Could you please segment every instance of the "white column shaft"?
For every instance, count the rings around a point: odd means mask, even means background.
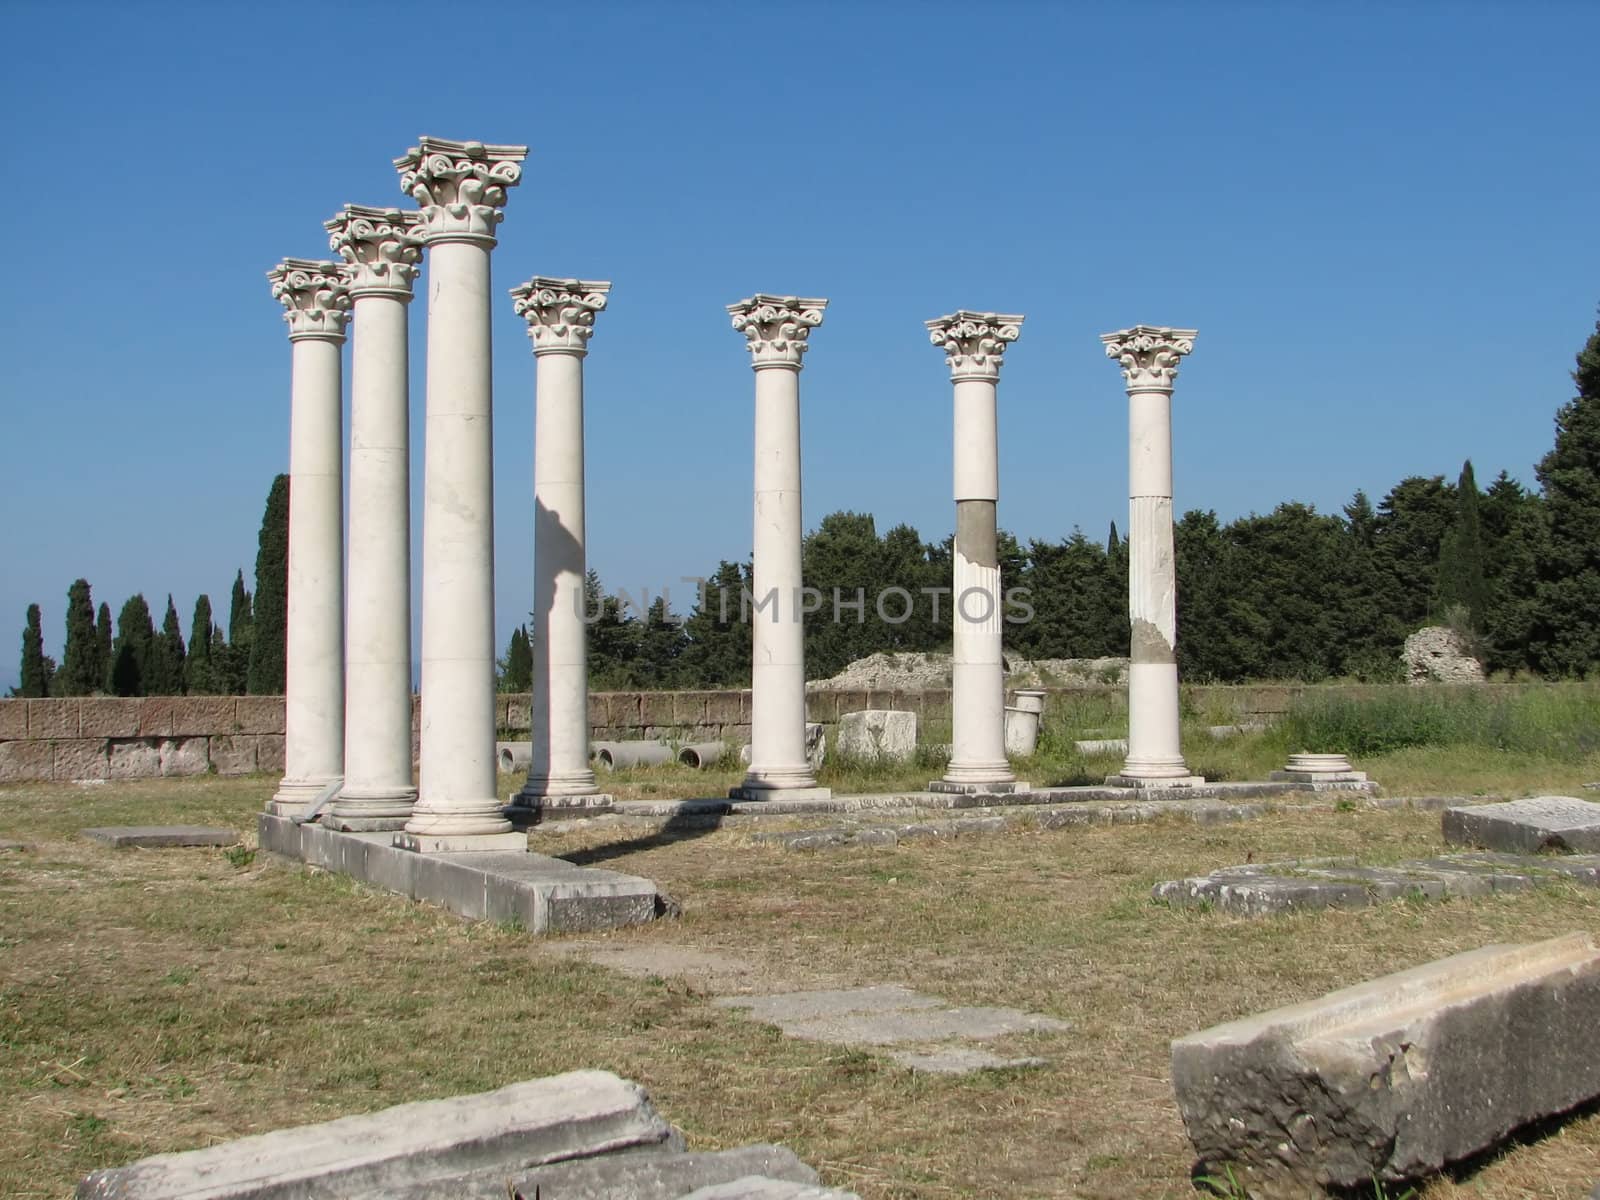
[[[498,833],[510,830],[497,802],[495,740],[493,504],[490,249],[477,241],[436,240],[428,246],[428,324],[421,660],[422,718],[419,799],[406,828],[409,833],[444,837]]]
[[[350,459],[350,495],[346,641],[347,705],[345,720],[346,783],[332,810],[335,817],[393,819],[408,816],[417,793],[412,781],[408,346],[407,303],[400,295],[357,294],[353,308]]]
[[[1176,658],[1176,583],[1172,511],[1171,398],[1167,391],[1130,391],[1130,425],[1129,612],[1131,629],[1128,755],[1121,774],[1136,778],[1188,777],[1189,771],[1181,754],[1178,677]]]
[[[526,798],[597,793],[596,780],[588,761],[589,731],[584,582],[586,573],[583,354],[552,350],[538,352],[534,466],[535,486],[534,606],[532,635],[531,766],[521,795]]]
[[[1003,603],[997,548],[998,451],[996,380],[959,377],[954,384],[954,491],[957,516],[953,558],[952,647],[952,755],[944,780],[953,783],[1004,783],[1014,781],[1004,750],[1004,674],[1002,653]]]
[[[280,811],[298,808],[343,774],[343,539],[341,341],[317,337],[292,338],[292,359],[285,711],[285,775],[273,799]]]
[[[746,789],[814,788],[816,782],[805,755],[805,682],[803,625],[800,612],[802,519],[798,367],[775,365],[756,368],[753,581],[754,604],[762,607],[751,612],[753,651],[752,676],[752,757],[744,783]]]

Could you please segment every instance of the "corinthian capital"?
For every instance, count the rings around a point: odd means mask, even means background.
[[[342,265],[331,261],[286,258],[267,273],[274,298],[280,301],[286,310],[285,319],[289,325],[291,341],[308,337],[343,342],[351,302],[347,280]]]
[[[403,191],[419,203],[423,218],[420,231],[425,240],[465,240],[493,247],[495,228],[503,216],[499,208],[506,203],[506,189],[521,181],[521,162],[529,152],[527,146],[497,145],[423,137],[403,156],[394,160]]]
[[[959,310],[955,313],[925,322],[932,344],[944,349],[953,380],[997,380],[1007,344],[1018,339],[1024,316]]]
[[[728,306],[733,328],[745,335],[755,368],[778,367],[801,368],[810,330],[821,324],[828,300],[756,294],[752,297]]]
[[[416,227],[423,221],[420,213],[347,204],[340,213],[323,224],[330,234],[330,247],[345,259],[352,297],[380,293],[409,301],[420,261],[422,242]]]
[[[526,319],[535,355],[554,352],[583,354],[592,335],[596,313],[606,306],[611,282],[536,277],[511,290],[516,313]]]
[[[1119,360],[1128,392],[1154,391],[1170,393],[1173,389],[1180,358],[1192,352],[1197,331],[1140,325],[1100,336],[1109,358]]]

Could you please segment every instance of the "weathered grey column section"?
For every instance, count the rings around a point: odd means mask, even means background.
[[[331,247],[345,258],[353,303],[346,635],[345,783],[323,823],[344,830],[401,829],[418,795],[412,779],[410,503],[408,308],[421,254],[417,212],[349,205],[327,224]]]
[[[826,300],[760,294],[727,307],[735,330],[745,335],[756,377],[755,423],[752,632],[752,755],[744,781],[730,792],[735,799],[827,798],[832,792],[819,787],[807,760],[801,557],[802,533],[799,376],[810,330],[822,323]]]
[[[1019,337],[1023,316],[962,311],[926,323],[932,343],[944,349],[954,385],[953,470],[956,525],[953,559],[952,621],[953,625],[952,752],[946,775],[928,786],[936,792],[1007,793],[1029,788],[1015,779],[1005,754],[1004,727],[1003,602],[997,544],[998,458],[997,385],[1005,347]]]
[[[586,539],[583,363],[597,313],[606,306],[610,282],[536,277],[511,292],[517,313],[526,319],[537,366],[534,463],[535,524],[530,741],[531,759],[528,777],[507,813],[520,820],[536,820],[557,810],[592,812],[611,808],[613,797],[600,792],[588,760],[589,731],[585,612]]]
[[[418,851],[500,850],[526,847],[526,835],[512,830],[496,795],[492,407],[490,256],[508,187],[519,183],[526,148],[425,138],[396,162],[403,190],[419,201],[428,265],[428,332],[423,537],[421,664],[422,719],[419,798],[397,844]]]
[[[342,349],[350,300],[342,266],[334,262],[288,258],[268,273],[274,297],[285,306],[292,351],[285,706],[285,774],[267,808],[279,816],[296,813],[343,774],[343,528]]]
[[[1180,358],[1192,351],[1197,331],[1141,325],[1101,336],[1108,356],[1120,362],[1130,402],[1129,610],[1131,629],[1128,754],[1120,774],[1107,778],[1112,785],[1152,787],[1186,786],[1205,782],[1190,772],[1181,753],[1176,638],[1176,595],[1172,507],[1171,398]]]

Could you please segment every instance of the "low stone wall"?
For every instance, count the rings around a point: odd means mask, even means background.
[[[277,696],[0,699],[0,782],[137,778],[167,775],[278,773],[284,769],[284,700]],[[750,740],[751,693],[746,689],[649,692],[596,692],[589,697],[591,734],[597,740],[673,739],[683,742],[722,740],[738,746]],[[1405,685],[1259,685],[1184,687],[1185,704],[1222,722],[1272,721],[1307,692],[1365,700],[1407,689]],[[949,721],[949,690],[812,690],[807,695],[808,719],[832,727],[843,713],[873,708],[916,711],[924,740]],[[505,694],[497,698],[498,729],[514,738],[529,729],[529,697]],[[1048,688],[1047,712],[1065,700],[1092,697],[1125,707],[1125,692],[1121,687]],[[1501,694],[1557,684],[1477,684],[1475,693]],[[413,754],[420,730],[420,700],[413,697]]]

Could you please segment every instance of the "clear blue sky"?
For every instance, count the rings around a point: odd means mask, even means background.
[[[950,384],[921,322],[961,306],[1027,314],[1001,383],[1002,524],[1024,538],[1102,533],[1126,514],[1125,397],[1096,335],[1139,321],[1200,329],[1175,397],[1176,504],[1232,517],[1296,498],[1335,512],[1358,486],[1378,497],[1405,474],[1454,474],[1469,456],[1483,482],[1503,468],[1530,483],[1600,297],[1600,94],[1594,86],[1600,5],[645,4],[80,6],[12,2],[0,7],[0,98],[9,117],[7,286],[0,290],[0,688],[13,683],[25,604],[43,604],[49,653],[60,655],[67,584],[82,574],[114,611],[137,589],[158,613],[171,590],[186,624],[199,590],[223,610],[236,567],[252,574],[258,521],[272,474],[287,467],[289,343],[263,274],[280,256],[327,254],[321,222],[345,202],[404,205],[390,161],[422,134],[532,145],[523,186],[512,193],[494,264],[497,294],[535,273],[613,279],[588,362],[589,555],[609,587],[657,586],[749,553],[752,371],[723,306],[756,290],[831,297],[802,378],[807,525],[842,507],[913,524],[931,541],[950,531]],[[507,298],[495,330],[498,625],[503,640],[530,605],[533,357]],[[416,480],[420,483],[422,300],[413,311]]]

